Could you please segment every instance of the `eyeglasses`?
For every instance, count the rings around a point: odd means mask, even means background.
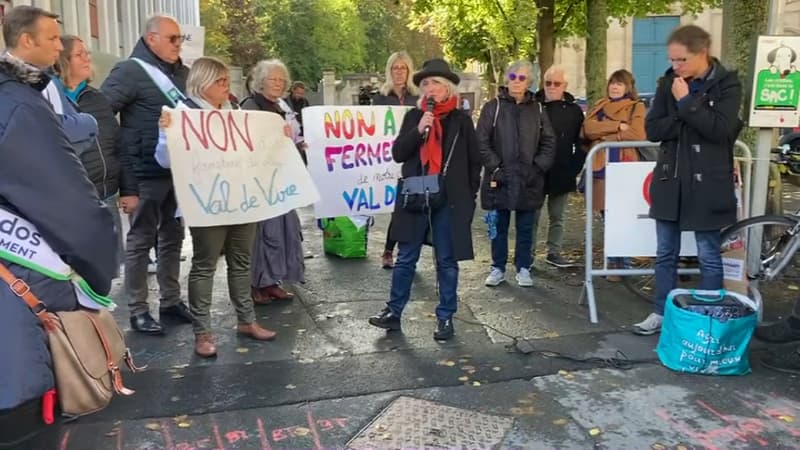
[[[668,58],[669,63],[673,65],[680,64],[684,64],[694,55],[691,55],[687,57],[675,58]]]
[[[397,72],[405,72],[408,70],[406,66],[392,66],[391,69],[392,71]]]
[[[185,41],[185,36],[180,34],[165,36],[159,35],[155,33],[156,34],[160,37],[167,39],[170,43],[174,45],[182,43]]]
[[[557,81],[546,80],[544,84],[545,84],[546,87],[557,87],[555,88],[561,87],[564,83],[565,82]]]
[[[87,51],[84,50],[84,51],[77,52],[72,54],[71,57],[74,58],[79,58],[83,59],[87,58],[91,56],[91,52]]]
[[[267,78],[266,80],[272,83],[280,83],[284,84],[288,82],[287,81],[285,78],[275,78],[269,77],[271,78]]]
[[[508,74],[508,79],[512,81],[518,80],[521,81],[525,81],[527,78],[527,76],[523,74],[517,74],[512,72]]]

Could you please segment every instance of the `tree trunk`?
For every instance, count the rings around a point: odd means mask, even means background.
[[[586,24],[587,30],[585,59],[586,94],[588,105],[592,105],[606,94],[606,81],[607,49],[608,7],[607,0],[586,0]]]
[[[749,118],[749,104],[752,86],[751,80],[757,39],[758,35],[766,33],[769,10],[769,2],[765,1],[737,0],[723,0],[723,9],[722,52],[721,58],[725,67],[731,70],[737,70],[742,86],[742,101],[740,111],[742,119],[747,122]],[[756,130],[751,128],[745,128],[738,138],[754,149]]]
[[[545,71],[554,64],[555,40],[554,33],[555,29],[554,18],[555,0],[537,0],[538,17],[537,26],[538,56],[538,60],[540,71],[540,75],[539,80],[540,86],[543,84]]]

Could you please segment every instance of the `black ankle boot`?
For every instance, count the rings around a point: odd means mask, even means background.
[[[369,323],[374,326],[385,329],[388,331],[395,331],[401,329],[401,322],[400,317],[392,312],[389,308],[385,308],[380,314],[373,316],[369,318]]]
[[[454,329],[452,319],[445,320],[437,320],[437,328],[434,334],[434,340],[447,340],[451,339],[454,335]]]

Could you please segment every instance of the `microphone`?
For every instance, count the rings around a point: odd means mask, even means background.
[[[426,107],[427,105],[427,111],[429,111],[432,113],[435,106],[435,101],[432,97],[428,97],[427,100]],[[423,141],[427,141],[430,131],[430,125],[429,125],[425,127],[424,132],[422,137]]]

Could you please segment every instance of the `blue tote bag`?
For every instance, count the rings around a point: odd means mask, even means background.
[[[723,375],[743,375],[751,372],[748,355],[748,346],[758,321],[759,303],[741,294],[724,290],[714,291],[675,289],[668,296],[665,307],[665,313],[657,349],[658,356],[663,365],[675,371],[700,374]]]

